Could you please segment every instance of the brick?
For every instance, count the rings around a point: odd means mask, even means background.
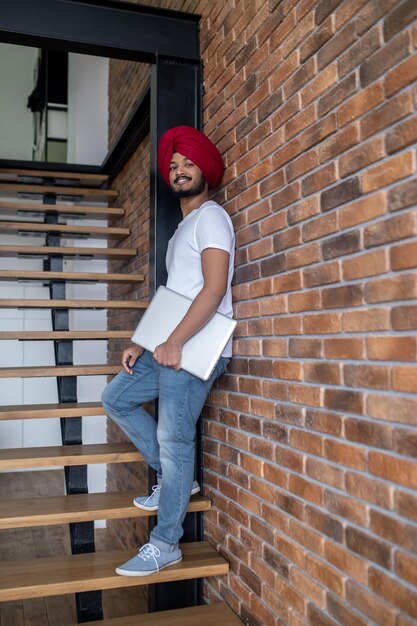
[[[358,143],[359,141],[359,122],[353,122],[353,123],[335,134],[321,144],[319,151],[320,162],[322,163],[339,155]]]
[[[260,228],[261,234],[264,237],[269,234],[271,234],[283,229],[287,226],[287,217],[284,211],[280,211],[263,220],[260,224]]]
[[[260,318],[255,320],[249,321],[248,326],[248,336],[265,336],[272,335],[273,329],[273,324],[271,319],[264,319]]]
[[[300,48],[300,62],[303,63],[319,50],[335,33],[335,28],[332,19],[329,18],[317,29],[313,31]]]
[[[351,609],[352,607],[342,603],[339,598],[331,594],[327,594],[327,605],[330,615],[336,619],[338,624],[349,624],[349,626],[368,626],[368,622]]]
[[[319,159],[317,150],[311,150],[301,155],[299,158],[298,158],[291,162],[285,169],[286,177],[289,182],[297,178],[300,178],[302,175],[318,166],[319,162]]]
[[[280,339],[267,339],[262,341],[262,354],[265,356],[287,356],[287,345],[286,340]]]
[[[261,315],[279,314],[287,312],[287,296],[279,296],[269,297],[261,300],[260,305],[260,311]]]
[[[338,60],[338,70],[341,77],[359,66],[375,52],[380,48],[382,43],[381,30],[380,26],[376,26],[362,37],[349,48],[346,53],[340,56]]]
[[[360,70],[360,76],[361,84],[364,88],[373,82],[393,66],[403,59],[407,55],[409,46],[409,33],[403,32],[393,39],[380,50],[376,52],[361,65]]]
[[[387,96],[391,96],[410,84],[417,78],[417,54],[405,60],[405,61],[389,72],[385,78],[385,85]]]
[[[289,356],[294,357],[302,357],[319,358],[321,355],[321,341],[318,339],[289,339]]]
[[[411,180],[396,186],[388,192],[388,205],[390,211],[396,211],[415,205],[417,198],[417,186],[414,180]]]
[[[284,98],[287,99],[289,98],[314,76],[315,70],[315,58],[310,58],[297,70],[294,72],[286,82],[284,86]]]
[[[301,92],[301,99],[302,107],[307,107],[307,105],[316,100],[331,87],[337,83],[338,77],[336,63],[328,66],[320,72],[318,74]],[[314,104],[313,109],[316,118],[317,117],[316,108]]]
[[[327,288],[322,290],[322,304],[323,308],[335,308],[357,306],[363,303],[363,293],[361,285],[354,284],[345,286]]]
[[[347,492],[354,496],[363,500],[368,503],[372,503],[387,509],[393,508],[393,487],[382,482],[361,474],[350,472],[346,472],[346,488]]]
[[[365,230],[365,246],[368,247],[388,243],[410,237],[417,233],[417,222],[416,215],[410,213],[396,216],[379,223],[369,226]]]
[[[323,536],[317,532],[302,525],[294,519],[291,519],[288,534],[299,543],[315,554],[322,555],[324,551],[325,540]]]
[[[313,604],[309,604],[307,611],[308,623],[314,626],[337,626],[337,623],[333,620],[327,615],[326,615],[321,611]]]
[[[315,9],[316,24],[320,24],[341,4],[341,0],[320,0]]]
[[[327,164],[303,179],[302,184],[302,195],[307,196],[316,192],[334,183],[337,179],[335,163],[331,162]]]
[[[395,271],[412,268],[417,266],[417,242],[411,242],[395,246],[393,246],[390,251],[391,268]]]
[[[344,531],[343,524],[337,519],[322,511],[309,506],[307,507],[306,522],[321,533],[337,541],[342,542],[344,537]]]
[[[345,384],[350,387],[367,387],[377,389],[388,389],[390,385],[389,383],[390,377],[388,369],[384,366],[360,365],[351,364],[343,366],[344,380]]]
[[[355,41],[356,37],[356,26],[354,22],[350,22],[345,26],[319,50],[317,55],[318,69],[321,70],[335,59]]]
[[[386,144],[388,155],[409,146],[417,141],[417,116],[410,119],[406,119],[403,123],[397,125],[386,134]]]
[[[377,476],[412,489],[416,489],[417,479],[417,475],[415,471],[415,463],[411,461],[375,451],[371,451],[369,457],[369,471]]]
[[[412,520],[415,522],[417,521],[417,496],[414,494],[406,492],[396,491],[395,498],[395,509],[398,514],[402,516]]]
[[[368,303],[382,302],[386,302],[406,299],[415,298],[417,293],[417,281],[415,277],[411,275],[404,275],[402,276],[395,276],[392,278],[381,279],[373,281],[367,284],[365,288],[365,298]]]
[[[413,108],[411,96],[410,92],[404,92],[391,99],[381,106],[375,109],[363,117],[360,122],[361,126],[361,137],[365,139],[390,126],[410,113],[411,113]]]
[[[278,379],[291,380],[302,380],[302,365],[297,362],[283,361],[275,361],[273,367],[273,371],[274,377]]]
[[[284,231],[275,235],[273,238],[274,250],[275,252],[279,252],[296,246],[301,243],[301,230],[299,226],[293,226],[295,227],[288,228]]]
[[[395,626],[395,619],[396,611],[375,595],[356,584],[352,581],[348,581],[346,587],[346,598],[350,606],[352,606],[367,616],[375,622],[385,626]]]
[[[389,545],[369,534],[352,527],[348,527],[346,530],[346,544],[349,549],[356,553],[373,562],[377,563],[383,567],[390,568],[392,559],[391,549]]]
[[[297,270],[293,272],[287,273],[274,279],[273,288],[274,293],[279,293],[290,292],[298,290],[302,288],[302,279],[301,272]]]
[[[320,309],[321,304],[320,301],[320,296],[319,292],[315,291],[311,291],[303,293],[295,294],[290,294],[288,298],[288,309],[290,312],[294,312],[314,310]]]
[[[248,185],[253,185],[253,184],[262,180],[270,174],[271,170],[271,161],[267,160],[260,163],[253,168],[248,171],[246,176]],[[262,190],[262,183],[261,188]]]
[[[342,314],[342,331],[349,332],[373,331],[382,330],[386,330],[390,329],[390,314],[388,309],[381,309],[371,308],[373,309],[346,312]]]
[[[380,160],[385,157],[385,146],[384,137],[378,136],[368,142],[359,144],[359,146],[351,150],[346,154],[342,155],[339,162],[339,170],[342,178],[351,174],[355,173]],[[363,200],[368,202],[368,198]]]
[[[304,368],[305,378],[308,381],[326,384],[341,384],[341,376],[340,367],[338,364],[330,363],[306,363]]]
[[[321,313],[317,314],[303,316],[303,330],[305,334],[320,334],[339,333],[341,330],[341,316],[337,313]]]
[[[339,262],[333,262],[324,264],[303,270],[303,278],[305,287],[309,287],[339,282],[341,278],[341,271]]]
[[[384,20],[384,36],[386,41],[388,41],[395,35],[406,27],[412,21],[417,18],[417,9],[415,3],[411,0],[407,0],[394,9]]]
[[[352,254],[359,251],[361,246],[360,231],[350,231],[325,240],[322,244],[322,256],[324,260],[332,259],[341,256]],[[369,259],[362,259],[365,255],[352,259],[345,260],[342,265],[344,277],[346,279],[346,273],[355,272],[354,267],[356,263],[356,271],[358,271],[357,264],[360,262],[359,259],[364,260],[368,269],[370,269],[371,264]],[[377,269],[373,267],[372,273],[376,272],[381,273],[381,268]],[[362,271],[366,271],[365,267]],[[364,275],[370,275],[365,273]]]
[[[312,600],[313,600],[314,604],[324,608],[325,604],[325,590],[313,580],[303,572],[297,568],[293,567],[291,570],[290,578],[295,587],[303,590],[303,595]]]
[[[369,566],[367,561],[360,557],[354,554],[344,546],[336,544],[330,541],[326,541],[325,548],[325,556],[328,561],[340,570],[346,573],[354,579],[364,584],[367,584]]]
[[[399,366],[393,368],[392,375],[392,388],[397,391],[408,393],[417,393],[417,373],[416,368],[410,367],[412,366],[406,367]]]
[[[413,152],[407,152],[392,158],[366,171],[362,176],[362,189],[364,194],[396,182],[401,179],[413,174],[415,170],[415,156]]]
[[[341,518],[361,526],[368,526],[368,506],[359,502],[355,499],[343,495],[338,492],[328,489],[325,493],[325,505],[327,509]]]
[[[345,423],[346,439],[360,443],[361,443],[374,448],[380,448],[391,449],[393,445],[393,431],[392,427],[387,426],[363,420],[356,420],[348,418]]]
[[[317,504],[322,506],[323,500],[324,488],[300,477],[295,475],[291,475],[289,482],[289,488],[290,492],[303,499]]]
[[[322,216],[308,222],[308,223],[303,225],[302,232],[302,241],[310,241],[319,238],[337,231],[338,229],[337,216],[334,214],[329,214],[331,215]]]
[[[376,83],[378,84],[371,85],[367,88],[362,90],[355,96],[351,98],[345,103],[341,105],[337,112],[337,116],[339,125],[341,127],[363,115],[384,101],[385,97],[382,83]]]
[[[321,97],[318,104],[318,116],[322,117],[338,105],[345,101],[356,92],[356,76],[352,73],[344,78],[343,80],[339,80],[337,84]]]
[[[320,248],[319,244],[315,242],[311,244],[302,246],[304,247],[295,250],[291,250],[286,253],[286,265],[288,270],[306,266],[320,261]]]
[[[263,277],[272,276],[286,269],[286,260],[284,254],[280,253],[281,254],[275,254],[269,258],[265,259],[260,262],[260,272]],[[268,293],[271,293],[270,289]]]
[[[417,400],[414,398],[403,398],[394,396],[388,397],[385,395],[369,395],[367,402],[367,413],[372,417],[386,421],[393,422],[406,423],[415,424],[415,414],[417,407]]]
[[[337,125],[335,113],[332,113],[308,128],[298,137],[299,141],[300,151],[305,151],[322,141],[336,131]]]
[[[288,211],[288,223],[292,225],[293,224],[303,221],[313,216],[318,214],[320,212],[319,201],[317,197],[310,197],[299,202],[291,206]]]
[[[412,330],[417,329],[417,305],[406,305],[402,306],[393,307],[391,313],[391,318],[392,326],[393,330]],[[417,255],[417,248],[416,253]]]
[[[247,251],[248,253],[248,257],[250,261],[256,260],[263,257],[271,255],[273,251],[273,245],[272,238],[265,238],[260,241],[250,246]]]
[[[389,602],[401,610],[414,617],[417,615],[417,593],[401,584],[391,576],[389,576],[382,572],[371,567],[369,574],[369,584],[372,590],[377,593]]]
[[[276,211],[282,208],[291,204],[299,199],[301,194],[300,184],[297,180],[291,184],[286,186],[283,190],[276,193],[272,196],[271,201],[271,210]]]
[[[363,407],[364,403],[362,394],[348,390],[325,389],[324,396],[323,405],[327,408],[335,410],[346,411],[353,413],[363,413]]]
[[[274,112],[283,102],[283,96],[281,88],[280,90],[274,92],[269,95],[259,107],[257,111],[258,115],[258,121],[262,122]]]
[[[337,413],[332,413],[328,411],[314,411],[310,408],[306,414],[306,426],[314,430],[336,436],[340,435],[342,431],[342,421],[340,417]]]
[[[325,446],[326,458],[340,465],[345,465],[345,466],[360,470],[364,470],[367,466],[366,452],[362,448],[348,444],[331,440],[327,440]]]
[[[316,459],[308,458],[306,462],[306,474],[318,481],[340,489],[344,488],[344,473],[342,469],[334,465],[331,465],[327,462]]]
[[[322,192],[321,197],[321,207],[322,211],[327,211],[357,198],[361,195],[360,182],[358,177],[353,177],[340,183],[329,189]]]
[[[395,564],[396,573],[402,578],[406,580],[412,584],[412,585],[417,586],[417,560],[407,554],[403,553],[396,553]]]
[[[308,387],[301,385],[288,385],[289,389],[289,401],[301,404],[306,404],[310,406],[320,406],[321,402],[321,393],[319,387]]]
[[[371,531],[383,539],[391,543],[404,548],[412,552],[416,552],[417,540],[417,528],[410,524],[402,521],[391,515],[388,515],[379,511],[372,510],[370,513],[370,527]]]
[[[303,107],[300,112],[289,120],[285,125],[285,140],[287,141],[291,139],[296,135],[306,128],[312,125],[317,119],[316,108],[314,104],[307,107],[307,103],[303,103]]]
[[[259,264],[255,263],[254,263],[238,267],[235,274],[236,282],[237,283],[253,280],[260,277],[260,271]]]
[[[416,338],[411,336],[374,336],[366,338],[366,343],[368,358],[377,360],[398,361],[413,361],[416,356]]]
[[[385,250],[378,250],[370,253],[366,253],[351,259],[344,260],[342,264],[343,274],[343,278],[348,281],[364,277],[378,275],[386,273],[388,270],[388,259]]]
[[[284,84],[288,77],[293,74],[295,70],[299,67],[298,53],[297,54],[297,50],[286,59],[276,66],[270,78],[271,89],[275,89]]]

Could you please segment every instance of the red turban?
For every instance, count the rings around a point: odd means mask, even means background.
[[[213,143],[202,132],[189,126],[182,125],[170,129],[165,132],[161,138],[158,147],[158,166],[161,174],[168,187],[170,184],[169,179],[170,163],[173,155],[176,151],[191,160],[202,172],[210,189],[218,187],[221,181],[224,169],[224,163],[219,151]]]

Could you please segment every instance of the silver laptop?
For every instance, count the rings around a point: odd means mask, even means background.
[[[191,305],[192,300],[165,287],[160,286],[155,294],[139,323],[132,337],[133,342],[152,352],[157,346],[165,341],[183,318]],[[206,381],[210,376],[235,328],[237,322],[231,318],[220,313],[216,312],[206,325],[183,345],[181,368]]]

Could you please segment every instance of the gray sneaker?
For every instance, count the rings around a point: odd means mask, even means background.
[[[115,569],[116,573],[122,576],[145,576],[157,573],[161,570],[169,566],[179,563],[182,559],[182,553],[179,547],[170,552],[161,550],[151,543],[146,543],[139,551],[137,555],[125,563]]]
[[[151,495],[147,496],[139,496],[133,499],[133,504],[137,507],[146,511],[156,511],[159,505],[160,485],[159,484],[152,486],[152,491]],[[200,491],[200,487],[197,481],[193,481],[191,492],[191,495],[195,495]]]

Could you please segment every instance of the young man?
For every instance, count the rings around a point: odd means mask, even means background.
[[[188,126],[180,126],[167,131],[161,139],[158,148],[158,166],[162,176],[180,202],[183,218],[168,245],[166,260],[168,274],[167,287],[192,299],[192,303],[187,313],[165,342],[157,347],[153,354],[135,345],[124,351],[122,357],[123,369],[103,391],[102,401],[108,415],[120,426],[157,474],[157,483],[149,497],[134,498],[134,505],[146,510],[158,511],[157,524],[151,533],[149,542],[141,548],[136,556],[116,569],[117,574],[128,576],[146,576],[179,562],[182,558],[179,541],[183,533],[182,525],[191,495],[200,489],[194,478],[195,438],[197,421],[214,380],[225,370],[231,355],[231,339],[226,347],[209,380],[203,381],[181,369],[182,345],[209,320],[217,310],[232,317],[231,286],[233,272],[235,239],[231,220],[223,208],[209,199],[208,190],[219,186],[224,170],[223,160],[217,149],[203,133]],[[159,397],[159,415],[157,424],[141,405]]]

